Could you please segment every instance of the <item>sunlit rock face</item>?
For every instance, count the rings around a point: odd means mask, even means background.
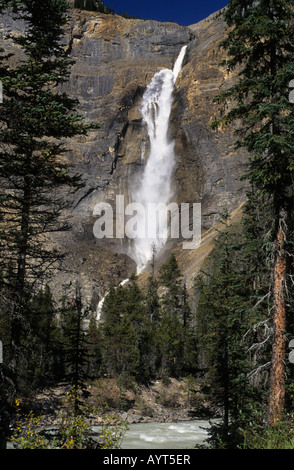
[[[223,38],[225,27],[222,20],[215,15],[191,27],[181,27],[174,23],[162,23],[154,21],[130,20],[117,16],[72,10],[71,17],[65,36],[65,47],[75,61],[68,82],[63,89],[78,100],[77,110],[84,115],[87,121],[102,122],[101,128],[65,143],[69,149],[67,157],[74,166],[74,170],[81,173],[86,186],[73,195],[73,209],[69,215],[74,228],[50,242],[58,245],[68,253],[67,264],[71,272],[58,274],[53,285],[56,295],[60,295],[62,285],[79,279],[83,287],[85,300],[94,307],[109,285],[111,279],[116,285],[136,270],[136,263],[128,254],[129,240],[117,239],[97,239],[93,233],[93,226],[97,218],[93,214],[94,207],[101,202],[108,202],[112,207],[116,218],[116,195],[124,195],[126,205],[131,199],[131,188],[134,181],[140,182],[150,150],[150,143],[146,125],[142,118],[141,106],[144,92],[156,73],[163,69],[172,69],[183,46],[187,45],[186,53],[174,87],[168,135],[174,143],[175,164],[172,176],[173,197],[175,202],[202,203],[202,228],[204,234],[214,226],[226,204],[231,212],[236,211],[245,199],[245,185],[238,180],[245,169],[247,156],[243,151],[236,152],[232,147],[234,140],[233,131],[229,129],[213,132],[207,128],[217,114],[217,106],[211,102],[221,86],[228,86],[234,78],[218,65],[224,53],[218,50],[218,43]],[[192,280],[206,252],[197,255],[197,251],[182,250],[182,243],[171,240],[166,243],[166,251],[158,261],[165,260],[172,249],[177,255],[182,269],[187,269],[188,280]],[[2,31],[21,30],[23,26],[11,20],[11,15],[6,14],[2,23]],[[4,45],[7,49],[12,47],[9,39],[4,39]]]

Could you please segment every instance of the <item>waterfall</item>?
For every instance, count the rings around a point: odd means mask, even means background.
[[[98,303],[96,311],[96,320],[99,321],[101,320],[101,316],[104,302],[108,294],[108,291],[105,295]],[[125,284],[129,281],[129,278],[126,279],[120,282],[119,286],[123,286]]]
[[[135,238],[129,254],[137,263],[137,275],[143,270],[152,257],[153,246],[158,253],[164,246],[168,237],[168,229],[157,222],[166,216],[166,207],[173,195],[171,180],[175,164],[174,143],[168,139],[169,120],[171,111],[174,86],[178,75],[181,69],[187,46],[183,46],[172,70],[164,69],[154,75],[143,96],[141,111],[144,123],[146,124],[150,143],[150,149],[149,156],[145,164],[143,174],[137,187],[131,189],[131,199],[145,208],[146,218],[139,214],[137,216],[138,225],[143,225],[143,236]],[[156,216],[148,214],[147,207],[150,203],[161,204]],[[149,233],[155,234],[155,237],[150,238]]]
[[[178,75],[181,69],[187,46],[183,46],[172,70],[164,69],[154,75],[143,96],[141,111],[143,120],[146,125],[150,142],[150,149],[149,156],[145,164],[142,177],[137,188],[131,188],[131,199],[145,207],[150,203],[161,203],[161,209],[155,219],[151,217],[147,220],[138,214],[137,223],[144,226],[145,237],[134,239],[134,243],[129,252],[130,257],[136,261],[138,275],[152,258],[153,245],[158,253],[164,246],[168,237],[168,229],[160,229],[158,222],[166,213],[166,206],[170,201],[173,194],[171,186],[171,180],[175,164],[174,143],[169,141],[168,136],[169,121],[172,104],[174,86]],[[98,302],[96,314],[97,321],[101,320],[102,307],[107,294]],[[157,235],[154,239],[147,236],[152,230],[153,225]],[[145,146],[143,142],[141,158],[145,161]],[[119,285],[124,285],[130,279],[125,279]]]

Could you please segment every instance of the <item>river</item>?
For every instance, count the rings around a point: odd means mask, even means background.
[[[145,423],[129,424],[121,445],[121,449],[180,449],[194,449],[196,444],[205,445],[208,435],[207,431],[210,426],[209,422],[205,420],[194,420],[192,421],[173,422],[163,423],[157,422]],[[100,426],[93,426],[93,430],[95,434],[99,435],[101,430]],[[7,448],[11,449],[15,448],[13,444],[9,442]],[[57,429],[53,427],[50,427],[51,432]]]
[[[194,449],[196,444],[205,444],[204,440],[208,437],[207,430],[210,426],[208,421],[202,420],[196,420],[192,421],[187,421],[172,423],[141,423],[128,425],[128,429],[122,442],[121,449]]]

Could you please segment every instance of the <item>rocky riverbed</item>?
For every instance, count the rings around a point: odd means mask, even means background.
[[[96,426],[101,424],[105,414],[110,414],[129,424],[157,422],[176,422],[197,419],[206,419],[219,415],[218,411],[207,399],[201,390],[201,386],[191,379],[185,379],[181,380],[171,379],[166,383],[161,380],[157,380],[147,385],[141,385],[133,384],[127,387],[121,385],[118,380],[103,378],[87,386],[83,400],[89,407],[90,411],[87,417],[90,425]],[[47,426],[59,425],[60,417],[66,406],[64,401],[71,388],[70,384],[61,384],[57,386],[40,391],[34,398],[19,398],[20,407],[24,413],[32,410],[35,415],[41,417],[43,423]]]

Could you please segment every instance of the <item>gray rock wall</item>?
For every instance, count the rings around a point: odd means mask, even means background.
[[[189,28],[170,23],[161,23],[154,21],[128,20],[115,16],[74,10],[65,37],[65,46],[75,60],[68,83],[64,86],[64,90],[79,100],[78,111],[84,115],[86,120],[103,123],[100,129],[66,143],[70,151],[66,157],[83,176],[86,186],[73,195],[73,210],[69,216],[73,224],[73,230],[50,241],[68,253],[67,266],[72,273],[58,273],[53,286],[57,296],[61,293],[61,285],[79,278],[83,284],[85,299],[95,307],[98,299],[105,292],[111,280],[117,283],[129,276],[135,265],[126,254],[126,244],[112,240],[96,240],[93,234],[93,208],[98,202],[107,201],[114,205],[116,194],[123,194],[128,197],[129,182],[137,176],[142,169],[141,159],[142,145],[148,150],[148,139],[141,121],[140,106],[143,92],[155,73],[163,68],[172,68],[182,46],[189,44],[181,72],[176,83],[171,121],[170,136],[176,141],[177,165],[174,181],[178,202],[202,202],[202,228],[204,232],[212,228],[226,204],[231,212],[237,209],[245,198],[244,183],[240,184],[239,177],[246,169],[247,155],[243,152],[235,152],[231,146],[234,141],[233,129],[213,132],[207,128],[217,113],[217,107],[212,104],[213,97],[223,85],[229,84],[233,77],[227,75],[218,65],[222,55],[218,49],[218,44],[224,34],[224,26],[221,20],[213,17]],[[8,32],[17,33],[24,27],[6,14],[0,23],[0,30],[6,50],[14,50],[18,59],[20,53],[6,36]],[[198,262],[196,252],[189,273],[191,278]],[[166,246],[180,255],[180,246],[170,243]]]

